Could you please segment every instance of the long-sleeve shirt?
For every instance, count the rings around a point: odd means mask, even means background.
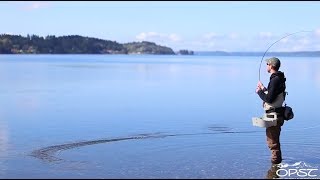
[[[262,89],[264,90],[259,90],[258,93],[259,97],[265,102],[269,103],[273,103],[273,102],[279,94],[285,91],[285,83],[286,79],[284,76],[283,72],[279,71],[278,71],[270,75],[270,81],[267,88]],[[264,93],[267,89],[268,93]]]

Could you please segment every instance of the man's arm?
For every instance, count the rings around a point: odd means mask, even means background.
[[[277,77],[273,77],[275,78],[272,78],[268,85],[268,89],[264,88],[263,90],[259,90],[258,93],[259,96],[264,102],[271,103],[275,100],[277,96],[276,92],[276,88],[278,88],[280,84],[280,79]],[[266,95],[264,92],[266,89],[268,92]]]

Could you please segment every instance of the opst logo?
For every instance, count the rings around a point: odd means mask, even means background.
[[[289,177],[293,175],[297,175],[299,177],[317,177],[317,175],[313,173],[315,172],[313,171],[317,171],[320,169],[278,169],[276,172],[276,174],[280,177]]]
[[[276,171],[277,176],[282,177],[290,177],[295,176],[303,178],[310,177],[317,177],[317,176],[316,172],[320,170],[318,168],[314,168],[310,166],[305,163],[301,162],[298,162],[292,165],[285,164],[281,164],[277,167],[281,168]],[[295,168],[288,168],[286,167],[292,166]],[[288,169],[283,169],[286,168],[287,168]]]

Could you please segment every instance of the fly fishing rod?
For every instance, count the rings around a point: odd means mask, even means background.
[[[264,53],[261,59],[259,69],[259,80],[260,82],[260,78],[261,66],[262,62],[264,57],[270,48],[275,44],[285,38],[289,36],[303,32],[313,32],[311,31],[297,31],[299,32],[292,33],[287,35],[276,41],[268,47],[268,48]]]

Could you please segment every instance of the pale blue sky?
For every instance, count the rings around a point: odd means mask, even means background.
[[[121,43],[144,40],[171,47],[175,50],[183,49],[200,50],[251,51],[264,51],[275,41],[288,34],[303,30],[310,30],[314,32],[296,34],[285,39],[272,47],[269,51],[320,50],[320,2],[291,2],[287,1],[279,2],[272,1],[258,2],[247,1],[237,2],[217,2],[213,1],[193,2],[172,2],[168,1],[146,2],[132,1],[112,2],[108,1],[102,2],[97,1],[77,2],[50,1],[44,2],[25,2],[0,2],[0,10],[1,24],[0,33],[20,34],[25,36],[29,34],[36,34],[41,36],[52,35],[80,35],[116,41]]]

